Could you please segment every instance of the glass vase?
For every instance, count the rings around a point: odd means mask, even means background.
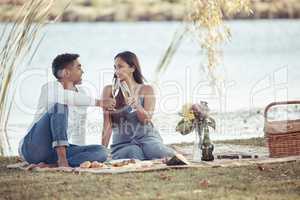
[[[193,154],[192,159],[194,162],[198,162],[201,161],[202,153],[201,147],[202,145],[202,136],[200,131],[198,127],[196,125],[196,127],[193,132],[195,139],[194,138],[193,150]]]

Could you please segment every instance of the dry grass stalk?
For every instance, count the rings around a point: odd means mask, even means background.
[[[169,65],[174,55],[178,49],[187,31],[187,29],[185,28],[183,29],[178,29],[173,36],[172,40],[167,49],[164,53],[156,69],[156,73],[159,74],[165,72],[165,71]]]
[[[12,91],[12,87],[13,75],[15,74],[16,70],[21,63],[32,51],[34,42],[37,38],[38,34],[42,27],[46,25],[48,16],[52,7],[54,3],[54,0],[27,0],[24,4],[20,10],[16,15],[15,21],[11,24],[7,24],[2,31],[0,40],[0,44],[3,46],[0,52],[0,154],[4,155],[4,150],[9,146],[8,140],[6,132],[6,126],[8,122],[8,117],[10,113],[12,102],[10,95],[13,97]],[[10,98],[11,102],[7,102]]]
[[[190,30],[195,33],[195,37],[198,41],[201,48],[206,55],[207,56],[206,67],[212,86],[219,87],[217,77],[215,71],[217,66],[221,64],[222,58],[222,50],[220,46],[225,42],[229,40],[231,36],[230,29],[224,23],[224,16],[232,16],[238,13],[243,12],[251,13],[250,4],[250,0],[189,0],[189,12],[186,19],[192,23]],[[220,92],[220,88],[218,88]]]
[[[166,70],[173,57],[173,56],[178,49],[185,35],[191,34],[200,47],[201,51],[206,54],[207,60],[204,66],[208,74],[208,78],[213,88],[218,89],[219,95],[221,95],[221,91],[222,83],[219,83],[215,72],[216,68],[222,62],[222,50],[220,46],[231,37],[230,29],[224,24],[224,17],[229,17],[241,12],[251,13],[250,4],[250,0],[187,0],[186,16],[185,20],[186,24],[184,29],[188,29],[180,33],[176,32],[172,40],[157,67],[157,74]]]

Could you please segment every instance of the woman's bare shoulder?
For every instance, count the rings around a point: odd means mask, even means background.
[[[106,90],[111,90],[112,89],[112,85],[110,83],[109,85],[105,85],[103,89],[103,91]]]
[[[148,84],[142,84],[141,87],[141,92],[140,90],[141,94],[145,95],[146,94],[153,94],[154,92],[153,86],[152,86]]]
[[[103,95],[107,96],[111,96],[112,86],[113,85],[108,85],[104,86],[102,93]]]

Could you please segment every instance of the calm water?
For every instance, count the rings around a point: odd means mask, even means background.
[[[204,100],[208,101],[218,121],[218,129],[212,139],[237,138],[244,138],[262,135],[263,117],[255,112],[257,108],[262,108],[267,104],[275,100],[300,99],[299,85],[300,69],[299,59],[300,55],[300,20],[260,20],[258,21],[234,21],[227,23],[232,31],[232,41],[224,45],[224,63],[218,67],[218,75],[221,81],[225,79],[224,94],[220,100],[217,95],[212,94],[205,73],[199,66],[204,64],[203,55],[199,54],[199,48],[191,36],[187,36],[165,73],[159,77],[159,81],[155,83],[155,69],[172,38],[175,31],[183,25],[176,23],[66,23],[49,25],[44,31],[46,36],[32,62],[23,66],[19,71],[15,84],[17,91],[14,101],[14,108],[10,117],[9,134],[14,154],[16,149],[16,143],[25,133],[26,128],[31,122],[38,98],[40,86],[52,78],[50,68],[52,59],[58,54],[65,52],[79,53],[85,71],[83,85],[87,88],[91,95],[100,96],[101,89],[111,81],[114,55],[123,50],[130,50],[136,53],[139,57],[143,72],[149,83],[154,84],[157,95],[157,106],[154,121],[161,132],[166,143],[189,141],[193,139],[193,135],[182,136],[174,132],[178,118],[177,113],[184,102]],[[88,141],[96,143],[100,142],[100,137],[102,116],[100,110],[91,107],[88,114]]]

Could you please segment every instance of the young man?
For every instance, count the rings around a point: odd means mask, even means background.
[[[70,144],[68,139],[73,135],[77,137],[77,143],[83,143],[78,140],[82,134],[81,131],[85,123],[81,124],[80,114],[77,109],[84,108],[87,106],[97,106],[112,111],[115,105],[115,100],[109,99],[98,100],[87,96],[76,87],[82,81],[81,77],[83,73],[77,54],[63,54],[58,56],[53,60],[52,67],[52,71],[57,81],[47,83],[42,86],[37,112],[33,122],[26,135],[20,143],[19,150],[20,156],[29,163],[37,164],[42,162],[48,164],[56,164],[60,167],[74,167],[78,166],[85,161],[97,161],[102,162],[107,159],[106,149],[100,145],[93,145],[81,146]]]

